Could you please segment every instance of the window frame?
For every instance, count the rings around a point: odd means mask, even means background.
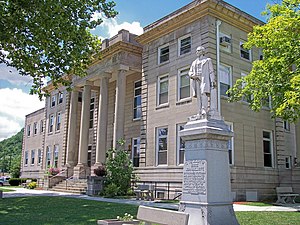
[[[170,47],[168,43],[163,45],[159,47],[158,48],[158,64],[161,64],[169,62],[170,58]],[[168,51],[167,56],[168,54],[167,60],[161,61],[163,60],[161,60],[164,55],[162,55],[162,50],[166,48],[168,48]]]
[[[38,149],[38,165],[41,165],[42,161],[42,153],[41,149]]]
[[[156,136],[155,134],[156,138],[156,166],[167,166],[168,164],[168,137],[169,132],[168,130],[168,126],[164,126],[162,127],[157,127],[156,130]],[[166,140],[166,147],[167,149],[166,149],[162,151],[159,150],[159,139],[163,139],[164,137]],[[166,163],[161,163],[160,165],[159,160],[159,153],[162,152],[166,152]],[[159,136],[159,130],[161,129],[166,129],[167,131],[167,135]]]
[[[61,112],[57,112],[56,117],[56,131],[59,131],[61,127],[61,114],[62,116]]]
[[[132,91],[134,91],[133,95],[134,93],[133,102],[133,120],[140,120],[142,115],[142,105],[141,101],[142,97],[142,80],[139,80],[134,82],[134,90]],[[140,94],[138,95],[136,95],[136,90],[137,92],[140,88]],[[136,84],[140,82],[141,83],[140,86],[136,87]],[[140,104],[138,104],[138,98],[140,98]],[[135,102],[137,102],[136,106],[135,103]],[[141,113],[138,113],[139,112]]]
[[[56,95],[58,95],[57,99],[58,97],[58,105],[63,103],[64,93],[63,92],[60,92]]]
[[[46,149],[46,161],[45,159],[46,166],[45,164],[46,168],[49,168],[51,165],[51,146],[47,146]]]
[[[180,124],[176,124],[176,164],[179,166],[183,166],[185,161],[185,153],[184,155],[185,151],[185,141],[183,141],[179,134],[180,131],[183,130],[183,125],[184,127],[185,123],[178,123]],[[181,141],[184,142],[183,145],[184,143],[184,148],[181,148]],[[181,151],[183,151],[183,159],[181,159]],[[182,126],[182,130],[181,128]],[[181,162],[182,160],[182,164]]]
[[[274,168],[274,153],[273,132],[269,130],[263,130],[262,133],[262,145],[263,155],[263,159],[264,167],[267,168]],[[270,153],[266,153],[265,151],[264,145],[264,141],[269,141],[270,145]],[[266,166],[265,157],[266,154],[270,155],[271,157],[271,166]],[[265,138],[264,136],[264,132],[266,132],[270,134],[270,138]]]
[[[31,150],[31,165],[34,165],[35,163],[35,150]]]
[[[53,130],[54,126],[54,114],[50,114],[49,117],[49,122],[48,133],[53,133],[53,132],[54,128]]]
[[[220,71],[222,70],[222,66],[224,68],[229,68],[229,84],[228,84],[221,82],[221,75],[220,77],[219,84],[220,90],[219,88],[220,94],[220,96],[223,97],[227,98],[230,96],[226,94],[227,95],[223,95],[221,92],[221,83],[225,85],[229,85],[229,87],[226,92],[232,87],[233,77],[232,70],[232,66],[227,65],[222,63],[220,63]]]
[[[92,129],[94,127],[94,123],[95,109],[95,105],[96,101],[95,103],[96,98],[95,97],[91,97],[90,101],[90,105],[89,118],[89,129]]]
[[[241,40],[240,39],[239,51],[240,49],[239,53],[240,51],[240,58],[247,61],[251,62],[252,60],[252,53],[251,49],[249,50],[243,48],[242,45],[247,41]],[[242,56],[242,51],[245,52],[247,52],[249,55],[249,59],[246,58]]]
[[[230,140],[231,142],[231,155],[230,152],[229,145],[228,148],[229,164],[231,166],[232,166],[236,163],[233,162],[235,162],[235,158],[234,155],[235,157],[234,144],[234,137],[233,135],[229,141],[228,139],[228,145]],[[225,121],[225,123],[232,132],[234,132],[234,123],[232,122]],[[231,163],[230,160],[230,154],[231,156]]]
[[[58,168],[59,154],[59,145],[57,144],[55,144],[53,148],[53,167]]]
[[[56,104],[56,95],[51,95],[50,108],[54,108]]]
[[[27,127],[27,137],[30,137],[31,133],[31,124],[28,124]]]
[[[29,153],[27,149],[24,153],[24,166],[28,166]]]
[[[40,122],[40,133],[43,133],[44,131],[44,121],[42,119]]]
[[[134,137],[136,138],[132,138],[131,149],[131,153],[132,153],[131,155],[132,163],[134,167],[139,167],[140,153],[140,149],[141,145],[140,144],[141,138],[139,137]],[[135,151],[137,153],[137,157],[135,154]],[[137,162],[137,165],[134,163]],[[138,159],[137,160],[137,161],[134,160]],[[136,140],[136,145],[135,143]],[[136,148],[136,151],[135,150]]]
[[[177,102],[179,102],[186,101],[191,99],[191,80],[188,76],[189,71],[189,67],[184,67],[180,69],[178,69],[177,80]],[[181,92],[182,88],[188,87],[186,86],[182,87],[181,84],[182,84],[181,79],[182,76],[187,76],[189,81],[189,96],[184,98],[181,98]],[[185,73],[181,74],[183,73],[181,72],[187,72]]]
[[[232,53],[232,35],[230,34],[231,35],[221,32],[219,32],[219,40],[220,38],[219,42],[220,50],[221,50],[227,53]],[[227,47],[221,44],[221,39],[224,37],[226,37],[230,39],[230,42]]]
[[[192,42],[192,38],[190,34],[188,34],[183,36],[179,38],[178,39],[178,56],[182,56],[187,54],[191,52]],[[183,47],[182,45],[182,41],[189,38],[190,40],[189,47],[189,51],[187,52],[182,53],[181,48]]]
[[[285,120],[284,122],[283,120],[283,127],[285,132],[290,132],[291,130],[291,126],[289,122]]]
[[[164,106],[169,104],[169,74],[166,74],[158,76],[157,81],[157,106]],[[161,86],[160,88],[162,82],[167,82],[167,92],[161,93]],[[163,103],[161,103],[161,95],[167,93],[167,101]]]

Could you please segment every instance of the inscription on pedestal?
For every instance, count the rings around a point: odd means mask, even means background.
[[[207,164],[206,160],[188,160],[185,162],[183,176],[184,174],[183,181],[183,193],[194,195],[206,195],[207,191]]]

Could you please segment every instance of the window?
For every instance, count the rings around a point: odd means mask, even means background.
[[[243,58],[250,61],[251,59],[251,50],[248,50],[243,47],[244,42],[242,41],[240,41],[240,54],[241,58]]]
[[[53,156],[54,162],[54,167],[57,168],[58,166],[58,160],[59,150],[59,146],[58,145],[54,145],[54,158]]]
[[[82,92],[78,92],[78,102],[82,102]]]
[[[42,159],[42,153],[41,149],[38,149],[38,163],[40,166]]]
[[[133,110],[134,112],[133,119],[140,119],[141,117],[141,92],[142,88],[141,87],[142,81],[138,81],[134,83],[134,105]]]
[[[61,112],[58,112],[56,118],[56,130],[60,130],[61,126]]]
[[[42,119],[40,122],[40,132],[42,133],[44,130],[44,126],[43,125],[44,121]]]
[[[25,151],[24,162],[25,167],[27,164],[28,166],[28,151]]]
[[[165,75],[158,78],[158,105],[160,105],[168,103],[168,86],[169,84],[168,75]]]
[[[283,124],[284,130],[286,131],[290,131],[290,123],[288,121],[284,121]]]
[[[158,49],[158,64],[162,64],[161,63],[169,61],[169,46],[167,45],[165,45],[159,48]]]
[[[186,69],[179,70],[178,75],[178,101],[189,98],[191,96],[190,91],[190,77],[188,75],[189,70],[188,68],[184,68]]]
[[[291,156],[289,156],[285,158],[285,165],[286,169],[291,169],[291,163],[292,159],[291,161]]]
[[[167,159],[168,135],[168,128],[157,128],[157,132],[156,136],[157,138],[156,144],[157,143],[156,147],[157,151],[157,165],[166,165],[167,163]]]
[[[259,60],[263,60],[263,51],[264,50],[260,49],[258,51]]]
[[[33,126],[33,131],[35,136],[37,133],[37,122],[35,122]]]
[[[95,101],[95,98],[91,98],[90,103],[90,113],[89,124],[89,128],[93,128],[94,118]]]
[[[229,160],[229,164],[232,165],[234,164],[234,137],[231,137],[228,142],[228,146]],[[229,122],[226,122],[226,124],[228,125],[229,131],[230,129],[233,133],[233,123]]]
[[[219,39],[220,43],[219,41],[220,45],[220,49],[226,52],[231,53],[232,46],[231,39],[232,41],[231,35],[228,35],[220,32],[220,41]]]
[[[231,67],[223,65],[220,65],[220,95],[225,96],[229,96],[226,92],[230,89],[231,85],[232,76],[231,73]]]
[[[35,150],[31,150],[31,165],[34,165],[35,159]]]
[[[63,96],[64,98],[63,92],[59,92],[58,95],[58,104],[61,104],[63,101]]]
[[[262,107],[269,109],[271,108],[271,98],[269,95],[269,97],[262,99]]]
[[[27,125],[27,135],[29,138],[30,134],[31,125]]]
[[[132,156],[133,166],[135,167],[139,167],[139,163],[140,151],[140,139],[139,137],[137,138],[133,138],[132,141]]]
[[[92,145],[89,145],[88,148],[87,163],[87,164],[90,168],[92,164]]]
[[[248,95],[250,96],[244,96],[242,97],[242,101],[247,102],[249,103],[250,101],[251,103],[252,95]],[[243,78],[247,76],[247,74],[243,72],[241,74],[241,78]],[[246,84],[244,81],[242,84],[242,88],[244,88]]]
[[[56,95],[52,95],[51,98],[51,108],[55,106],[56,100]]]
[[[184,164],[184,156],[185,146],[185,142],[179,135],[179,131],[183,130],[184,129],[184,125],[177,125],[177,164],[179,165]]]
[[[273,167],[273,148],[272,137],[272,133],[268,131],[263,131],[263,144],[264,162],[264,166],[267,167]]]
[[[49,133],[53,132],[54,119],[54,115],[50,115],[49,120]]]
[[[181,55],[191,52],[191,37],[189,36],[185,36],[180,38],[179,38],[178,43],[179,49],[178,47],[179,51],[179,55]]]
[[[50,167],[51,163],[51,147],[49,146],[47,146],[46,151],[46,166],[47,168]]]

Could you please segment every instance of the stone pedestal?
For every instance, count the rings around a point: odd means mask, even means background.
[[[99,193],[103,190],[104,186],[104,182],[106,178],[104,177],[93,176],[89,176],[87,182],[87,195],[91,195],[91,196],[95,195],[99,195]]]
[[[74,172],[73,177],[76,179],[83,179],[87,178],[88,175],[89,177],[90,173],[90,168],[86,165],[82,164],[78,164],[75,168],[74,166]]]
[[[234,135],[229,129],[222,119],[191,119],[180,133],[180,135],[185,141],[185,161],[183,173],[183,192],[180,204],[180,210],[189,213],[189,225],[237,225],[238,223],[233,209],[232,200],[230,180],[228,144],[229,139]]]

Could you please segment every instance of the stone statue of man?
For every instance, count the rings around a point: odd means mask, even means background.
[[[213,69],[212,59],[205,56],[205,48],[201,46],[196,48],[197,59],[193,61],[189,72],[189,76],[192,80],[193,97],[197,97],[198,111],[197,116],[202,117],[206,117],[208,113],[209,109],[209,100],[210,102],[210,109],[215,110],[217,107],[216,90],[214,90],[213,97],[214,99],[211,98],[211,94],[216,87],[215,75]]]

